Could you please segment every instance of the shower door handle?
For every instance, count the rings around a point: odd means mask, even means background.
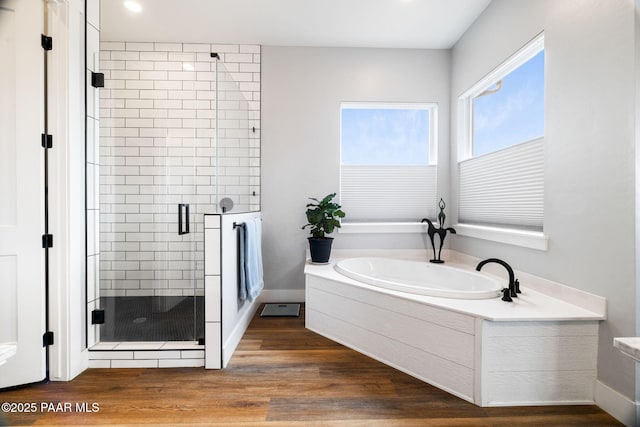
[[[189,231],[190,221],[189,204],[185,204],[185,215],[186,219],[185,232],[182,234],[189,234],[190,230]]]
[[[189,204],[178,204],[178,234],[180,235],[189,234]],[[183,222],[183,209],[184,211],[185,220]]]

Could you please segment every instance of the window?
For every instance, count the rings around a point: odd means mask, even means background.
[[[485,225],[541,232],[543,228],[544,176],[544,38],[540,35],[463,95],[459,100],[460,114],[463,120],[458,149],[459,172],[459,222],[463,224]]]
[[[533,140],[544,136],[544,51],[542,50],[517,68],[472,98],[472,120],[473,128],[472,137],[473,153],[474,157],[514,145],[521,142]]]
[[[435,218],[436,198],[436,132],[437,110],[435,104],[341,103],[341,171],[340,200],[349,222],[385,222],[418,221],[429,214]]]

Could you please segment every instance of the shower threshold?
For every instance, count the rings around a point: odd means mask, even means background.
[[[90,368],[203,368],[205,364],[205,347],[194,341],[140,342],[127,341],[129,342],[102,342],[91,347],[88,353],[88,364]]]

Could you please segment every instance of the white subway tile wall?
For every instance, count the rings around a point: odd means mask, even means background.
[[[217,203],[227,196],[234,202],[233,212],[260,210],[260,45],[100,42],[100,68],[105,75],[105,88],[100,91],[100,146],[95,158],[99,160],[99,210],[100,296],[182,296],[203,295],[204,281],[203,235],[202,214],[220,212]],[[178,206],[181,202],[190,204],[190,235],[178,235]],[[217,68],[210,52],[218,52],[222,63]]]

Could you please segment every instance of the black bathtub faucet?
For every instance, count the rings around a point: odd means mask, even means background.
[[[444,209],[446,205],[441,197],[439,204],[440,212],[438,215],[439,227],[434,226],[432,222],[427,218],[422,218],[421,223],[428,222],[428,229],[427,233],[430,239],[434,254],[434,258],[429,261],[435,263],[444,263],[444,261],[440,259],[442,249],[447,232],[452,234],[456,234],[456,230],[452,227],[444,228],[444,224],[446,216],[444,213]],[[436,255],[436,251],[434,237],[437,233],[439,237],[439,248]]]
[[[512,301],[512,297],[518,297],[517,293],[521,293],[519,285],[519,280],[515,278],[514,272],[510,265],[504,261],[500,259],[494,258],[490,258],[479,262],[476,268],[476,271],[480,271],[485,264],[490,263],[496,263],[501,265],[506,268],[509,276],[509,282],[508,287],[503,289],[503,295],[502,300],[508,302]]]

